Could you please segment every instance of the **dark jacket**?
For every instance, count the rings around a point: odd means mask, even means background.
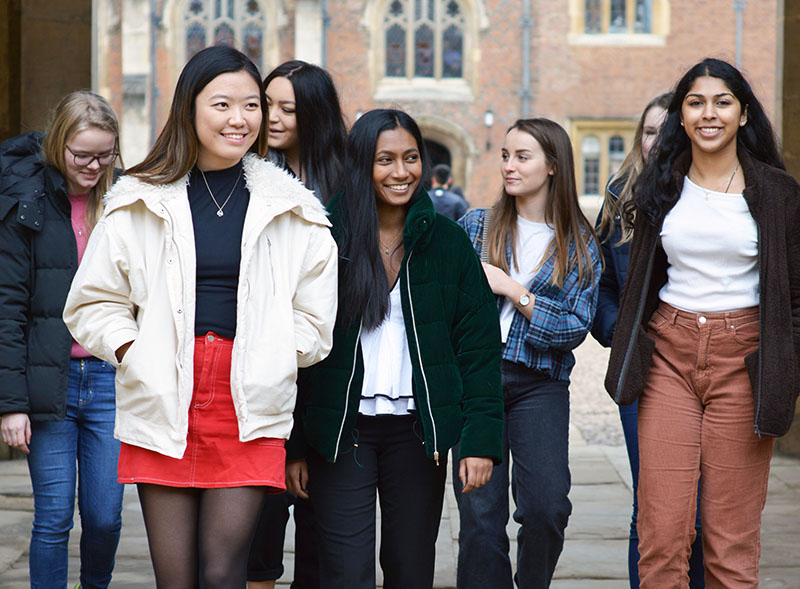
[[[456,194],[443,188],[436,188],[429,191],[428,193],[433,203],[434,208],[437,213],[455,221],[459,220],[468,211],[468,206],[465,200]]]
[[[77,246],[71,222],[71,210],[64,178],[57,170],[44,164],[40,156],[43,134],[27,133],[0,143],[0,415],[13,412],[28,413],[32,421],[55,421],[64,419],[71,344],[71,337],[62,319],[63,306],[78,264]]]
[[[502,454],[503,403],[500,375],[500,339],[497,306],[478,259],[463,230],[453,222],[436,214],[424,190],[420,189],[415,195],[406,220],[403,236],[405,251],[399,274],[402,307],[412,366],[412,386],[427,457],[437,460],[460,439],[460,457],[489,457],[499,464]],[[352,432],[357,418],[364,374],[359,325],[344,327],[338,317],[334,331],[332,352],[325,360],[301,372],[298,382],[298,404],[295,414],[295,427],[287,447],[288,459],[304,457],[307,443],[329,461],[335,462],[339,453],[353,444]],[[338,215],[338,196],[329,203],[334,235],[341,221]]]
[[[598,300],[593,325],[591,331],[594,338],[604,347],[610,347],[613,336],[618,313],[622,289],[625,283],[631,242],[619,243],[623,236],[620,216],[618,213],[613,220],[613,224],[608,235],[597,235],[600,241],[601,251],[604,261],[604,265],[598,289]],[[611,182],[607,189],[614,198],[619,198],[619,192],[625,181]],[[596,228],[599,228],[602,215],[602,210],[596,222]]]
[[[740,148],[738,155],[747,184],[743,194],[758,229],[758,261],[760,288],[760,342],[758,350],[744,358],[752,386],[755,403],[754,427],[757,435],[781,436],[787,432],[791,424],[800,387],[800,184],[787,173],[762,163]],[[659,289],[666,283],[668,262],[659,238],[664,217],[674,203],[665,207],[656,227],[643,215],[638,215],[635,223],[626,283],[617,321],[605,383],[606,389],[618,404],[628,404],[637,399],[645,385],[654,349],[654,341],[646,332],[646,326],[658,303]],[[690,153],[686,153],[677,160],[673,173],[677,183],[678,196],[682,189],[683,179],[691,163]]]

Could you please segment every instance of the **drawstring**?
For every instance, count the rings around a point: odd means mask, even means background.
[[[418,431],[419,422],[416,418],[412,425],[412,430],[415,435],[421,441],[422,445],[425,445],[424,434]]]
[[[357,450],[359,446],[358,444],[359,434],[359,430],[356,428],[354,428],[352,433],[353,441],[353,449],[352,447],[354,461],[359,468],[363,468],[363,465],[359,461],[357,457]],[[347,453],[347,451],[342,451],[343,454]]]

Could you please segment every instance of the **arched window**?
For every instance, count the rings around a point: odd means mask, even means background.
[[[466,27],[465,8],[459,0],[391,0],[387,3],[383,19],[383,27],[385,54],[384,59],[385,77],[391,77],[442,79],[464,77],[465,31]]]
[[[189,0],[186,4],[184,13],[186,58],[187,60],[206,46],[218,44],[224,44],[237,47],[251,59],[259,69],[263,69],[263,34],[265,23],[263,10],[258,0]]]

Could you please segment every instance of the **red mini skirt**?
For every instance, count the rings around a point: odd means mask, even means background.
[[[118,478],[120,483],[148,483],[176,487],[217,488],[247,486],[271,486],[276,492],[285,490],[285,452],[283,439],[263,438],[247,442],[239,442],[238,423],[231,395],[230,375],[233,341],[210,332],[195,338],[193,395],[190,408],[186,451],[181,459],[172,458],[153,451],[125,443],[121,444],[118,468]]]

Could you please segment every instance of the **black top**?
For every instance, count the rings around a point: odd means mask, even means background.
[[[236,309],[243,228],[250,196],[246,184],[241,162],[228,169],[204,172],[208,189],[200,171],[195,166],[190,173],[188,195],[193,221],[197,264],[196,271],[195,334],[200,337],[211,331],[223,337],[234,339],[236,327]],[[218,205],[222,207],[223,215],[219,216]],[[209,188],[218,204],[214,203]],[[224,204],[230,193],[230,199]]]

